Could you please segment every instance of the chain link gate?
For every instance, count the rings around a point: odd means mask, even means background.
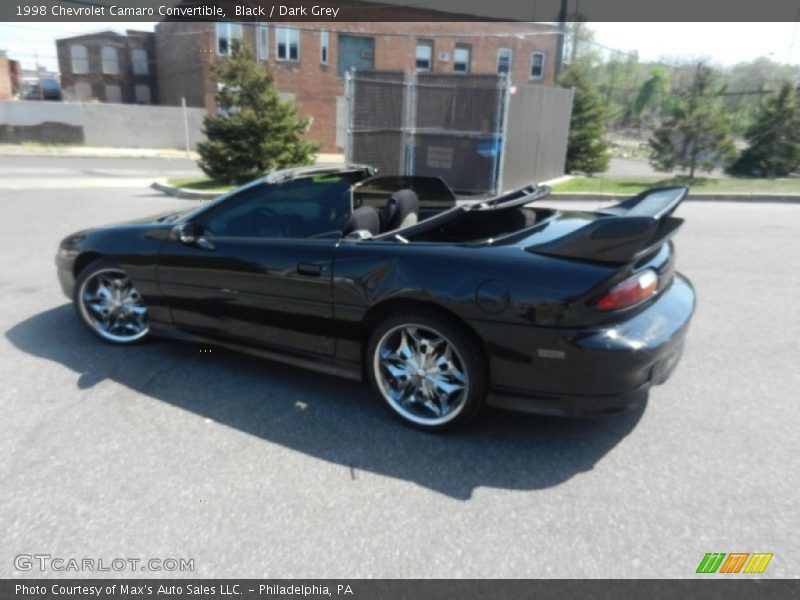
[[[346,74],[346,92],[348,115],[346,155],[348,162],[364,163],[377,167],[382,175],[440,176],[454,190],[461,193],[488,193],[499,191],[505,141],[504,134],[508,110],[509,86],[505,76],[425,73],[412,74],[399,71],[353,71]]]

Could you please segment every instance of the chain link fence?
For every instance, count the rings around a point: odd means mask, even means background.
[[[348,161],[369,164],[378,168],[382,175],[440,176],[454,190],[463,194],[479,194],[500,191],[507,181],[527,177],[526,183],[536,179],[542,174],[526,169],[526,165],[545,165],[550,177],[560,175],[563,169],[572,92],[549,87],[545,93],[523,93],[511,103],[512,97],[519,91],[518,86],[511,86],[504,76],[489,74],[406,73],[398,71],[354,71],[347,74],[348,126],[346,152]],[[537,141],[535,147],[541,156],[517,158],[513,175],[505,169],[505,150],[514,139],[532,135]],[[508,128],[510,105],[514,107],[516,131]],[[530,151],[530,141],[518,139],[515,145]],[[537,134],[546,131],[548,140],[539,140]],[[547,142],[555,137],[555,145],[540,142]],[[529,119],[524,115],[530,109]]]

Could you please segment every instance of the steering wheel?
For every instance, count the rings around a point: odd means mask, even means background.
[[[265,218],[269,220],[270,225],[273,225],[279,229],[282,237],[288,237],[288,232],[286,226],[278,215],[272,209],[265,207],[259,207],[251,213],[251,217],[248,221],[248,225],[253,236],[256,237],[264,237],[262,233],[259,232],[256,221],[259,217],[263,219]]]

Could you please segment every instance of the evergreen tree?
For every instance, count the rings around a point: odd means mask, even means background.
[[[313,153],[320,148],[320,143],[304,140],[302,136],[309,123],[308,119],[297,115],[294,104],[280,99],[272,74],[256,61],[251,52],[238,41],[234,40],[231,55],[225,63],[213,67],[212,77],[217,83],[218,91],[216,97],[221,114],[206,116],[204,120],[205,141],[198,144],[199,166],[211,178],[222,182],[240,183],[253,179],[277,168],[308,164],[313,161]]]
[[[568,140],[566,167],[567,172],[580,171],[589,175],[607,170],[609,165],[610,157],[607,144],[603,137],[605,133],[605,112],[601,98],[589,84],[585,70],[580,65],[573,65],[562,74],[559,82],[562,87],[573,88],[574,95]]]
[[[749,145],[730,167],[730,173],[747,176],[764,176],[771,177],[788,175],[800,167],[800,116],[796,102],[795,90],[790,82],[785,82],[777,93],[768,99],[757,116],[755,122],[744,135]]]
[[[650,162],[657,171],[672,171],[676,168],[687,169],[689,173],[689,178],[693,178],[697,169],[710,171],[719,163],[727,164],[736,152],[730,134],[730,126],[719,100],[719,91],[714,85],[714,77],[711,69],[699,63],[696,69],[693,81],[690,87],[681,94],[680,100],[649,141],[651,152]]]

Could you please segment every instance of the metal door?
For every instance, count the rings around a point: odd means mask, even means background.
[[[374,67],[374,38],[359,37],[344,35],[338,35],[338,64],[337,71],[338,77],[344,77],[345,73],[353,69],[358,70],[372,70]]]

